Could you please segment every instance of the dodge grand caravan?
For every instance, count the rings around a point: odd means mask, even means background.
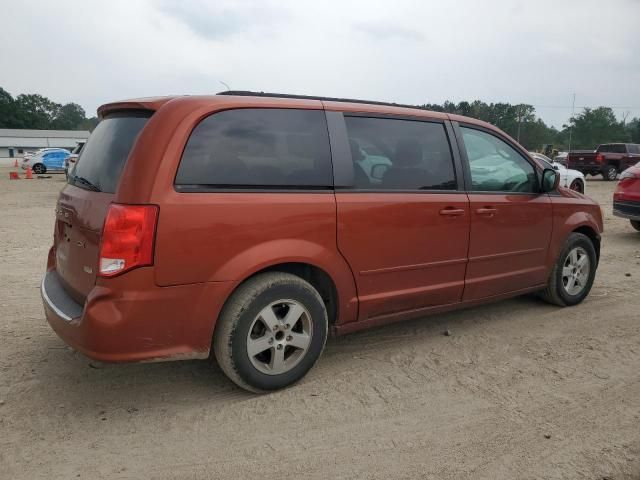
[[[62,340],[93,359],[113,362],[214,357],[227,375],[240,386],[259,393],[284,387],[303,377],[321,355],[328,333],[343,334],[411,317],[419,317],[533,292],[558,306],[578,305],[590,292],[598,263],[602,219],[600,206],[581,194],[558,186],[558,173],[537,162],[517,143],[495,127],[473,119],[390,104],[323,98],[227,91],[219,95],[137,99],[107,104],[98,109],[100,120],[57,202],[54,239],[41,289],[47,320]]]

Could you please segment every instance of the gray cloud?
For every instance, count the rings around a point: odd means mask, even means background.
[[[571,97],[576,92],[576,106],[612,105],[617,115],[640,116],[640,56],[635,53],[640,12],[639,0],[541,0],[515,3],[511,0],[428,2],[412,0],[329,0],[322,2],[307,0],[187,0],[111,0],[105,3],[82,0],[61,0],[54,2],[23,0],[6,4],[11,20],[0,27],[0,85],[12,94],[41,93],[58,102],[79,102],[90,114],[102,103],[129,97],[175,94],[207,94],[223,89],[220,79],[233,88],[379,100],[416,104],[479,99],[488,102],[531,103],[546,122],[560,127],[571,115]]]
[[[194,33],[206,39],[213,40],[222,40],[231,36],[251,33],[259,31],[263,34],[269,34],[268,29],[281,22],[287,18],[287,12],[279,8],[271,6],[267,3],[254,3],[240,2],[230,5],[222,5],[202,0],[191,0],[187,2],[178,0],[160,0],[155,3],[156,8],[170,17],[184,24]]]
[[[358,23],[354,27],[355,31],[368,35],[371,39],[384,41],[393,40],[421,41],[425,39],[425,36],[422,32],[415,30],[398,26],[390,25],[383,22]]]

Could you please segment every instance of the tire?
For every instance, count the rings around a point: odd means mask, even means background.
[[[581,303],[589,293],[592,287],[595,276],[597,265],[597,258],[594,246],[590,239],[586,235],[574,232],[568,238],[550,274],[547,288],[541,292],[540,297],[547,302],[559,306],[572,306]],[[586,256],[588,264],[588,272],[584,275],[579,275],[580,282],[574,277],[574,284],[577,288],[579,282],[581,287],[578,291],[570,288],[571,283],[569,277],[566,283],[564,279],[569,270],[573,270],[571,266],[566,265],[571,262],[570,255],[575,251],[580,252]],[[584,271],[583,267],[578,271]],[[582,257],[578,256],[578,260]]]
[[[314,365],[323,351],[328,331],[328,318],[324,303],[318,292],[307,282],[298,276],[281,272],[270,272],[255,276],[244,283],[233,293],[224,306],[214,332],[213,349],[216,360],[226,375],[241,388],[257,393],[264,393],[290,386],[302,378]],[[308,341],[306,349],[295,347],[294,343]],[[250,355],[249,349],[250,341],[254,344],[255,355]],[[287,323],[288,314],[293,315],[293,324]],[[268,324],[274,325],[274,329],[269,329]]]
[[[579,179],[575,179],[570,185],[569,189],[576,191],[580,193],[584,193],[584,186],[583,182]]]
[[[636,220],[630,220],[630,222],[632,226],[635,230],[640,231],[640,221]]]
[[[33,173],[40,175],[46,173],[46,168],[44,164],[38,163],[34,165],[32,169],[33,171]]]
[[[616,180],[618,173],[617,167],[614,165],[610,165],[606,166],[602,173],[604,180],[608,181],[612,181]]]

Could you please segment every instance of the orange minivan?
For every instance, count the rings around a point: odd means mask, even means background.
[[[57,334],[72,347],[94,359],[111,362],[215,357],[229,378],[245,389],[261,393],[287,386],[302,378],[319,358],[329,333],[343,334],[404,319],[438,313],[533,292],[552,303],[567,307],[581,302],[590,292],[598,263],[603,224],[600,206],[580,193],[558,187],[558,173],[536,162],[518,143],[493,126],[474,119],[392,104],[339,99],[245,92],[226,92],[216,95],[137,99],[106,104],[98,109],[100,119],[57,201],[54,239],[41,288],[46,317]]]

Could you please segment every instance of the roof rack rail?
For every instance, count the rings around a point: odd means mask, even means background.
[[[229,91],[218,92],[217,95],[242,96],[253,96],[262,97],[283,98],[294,99],[313,100],[328,101],[350,103],[369,104],[373,105],[388,106],[426,110],[424,107],[417,105],[411,105],[387,102],[372,101],[357,99],[341,98],[333,97],[313,96],[290,94],[284,94],[265,92],[259,92],[235,90],[227,90]]]

